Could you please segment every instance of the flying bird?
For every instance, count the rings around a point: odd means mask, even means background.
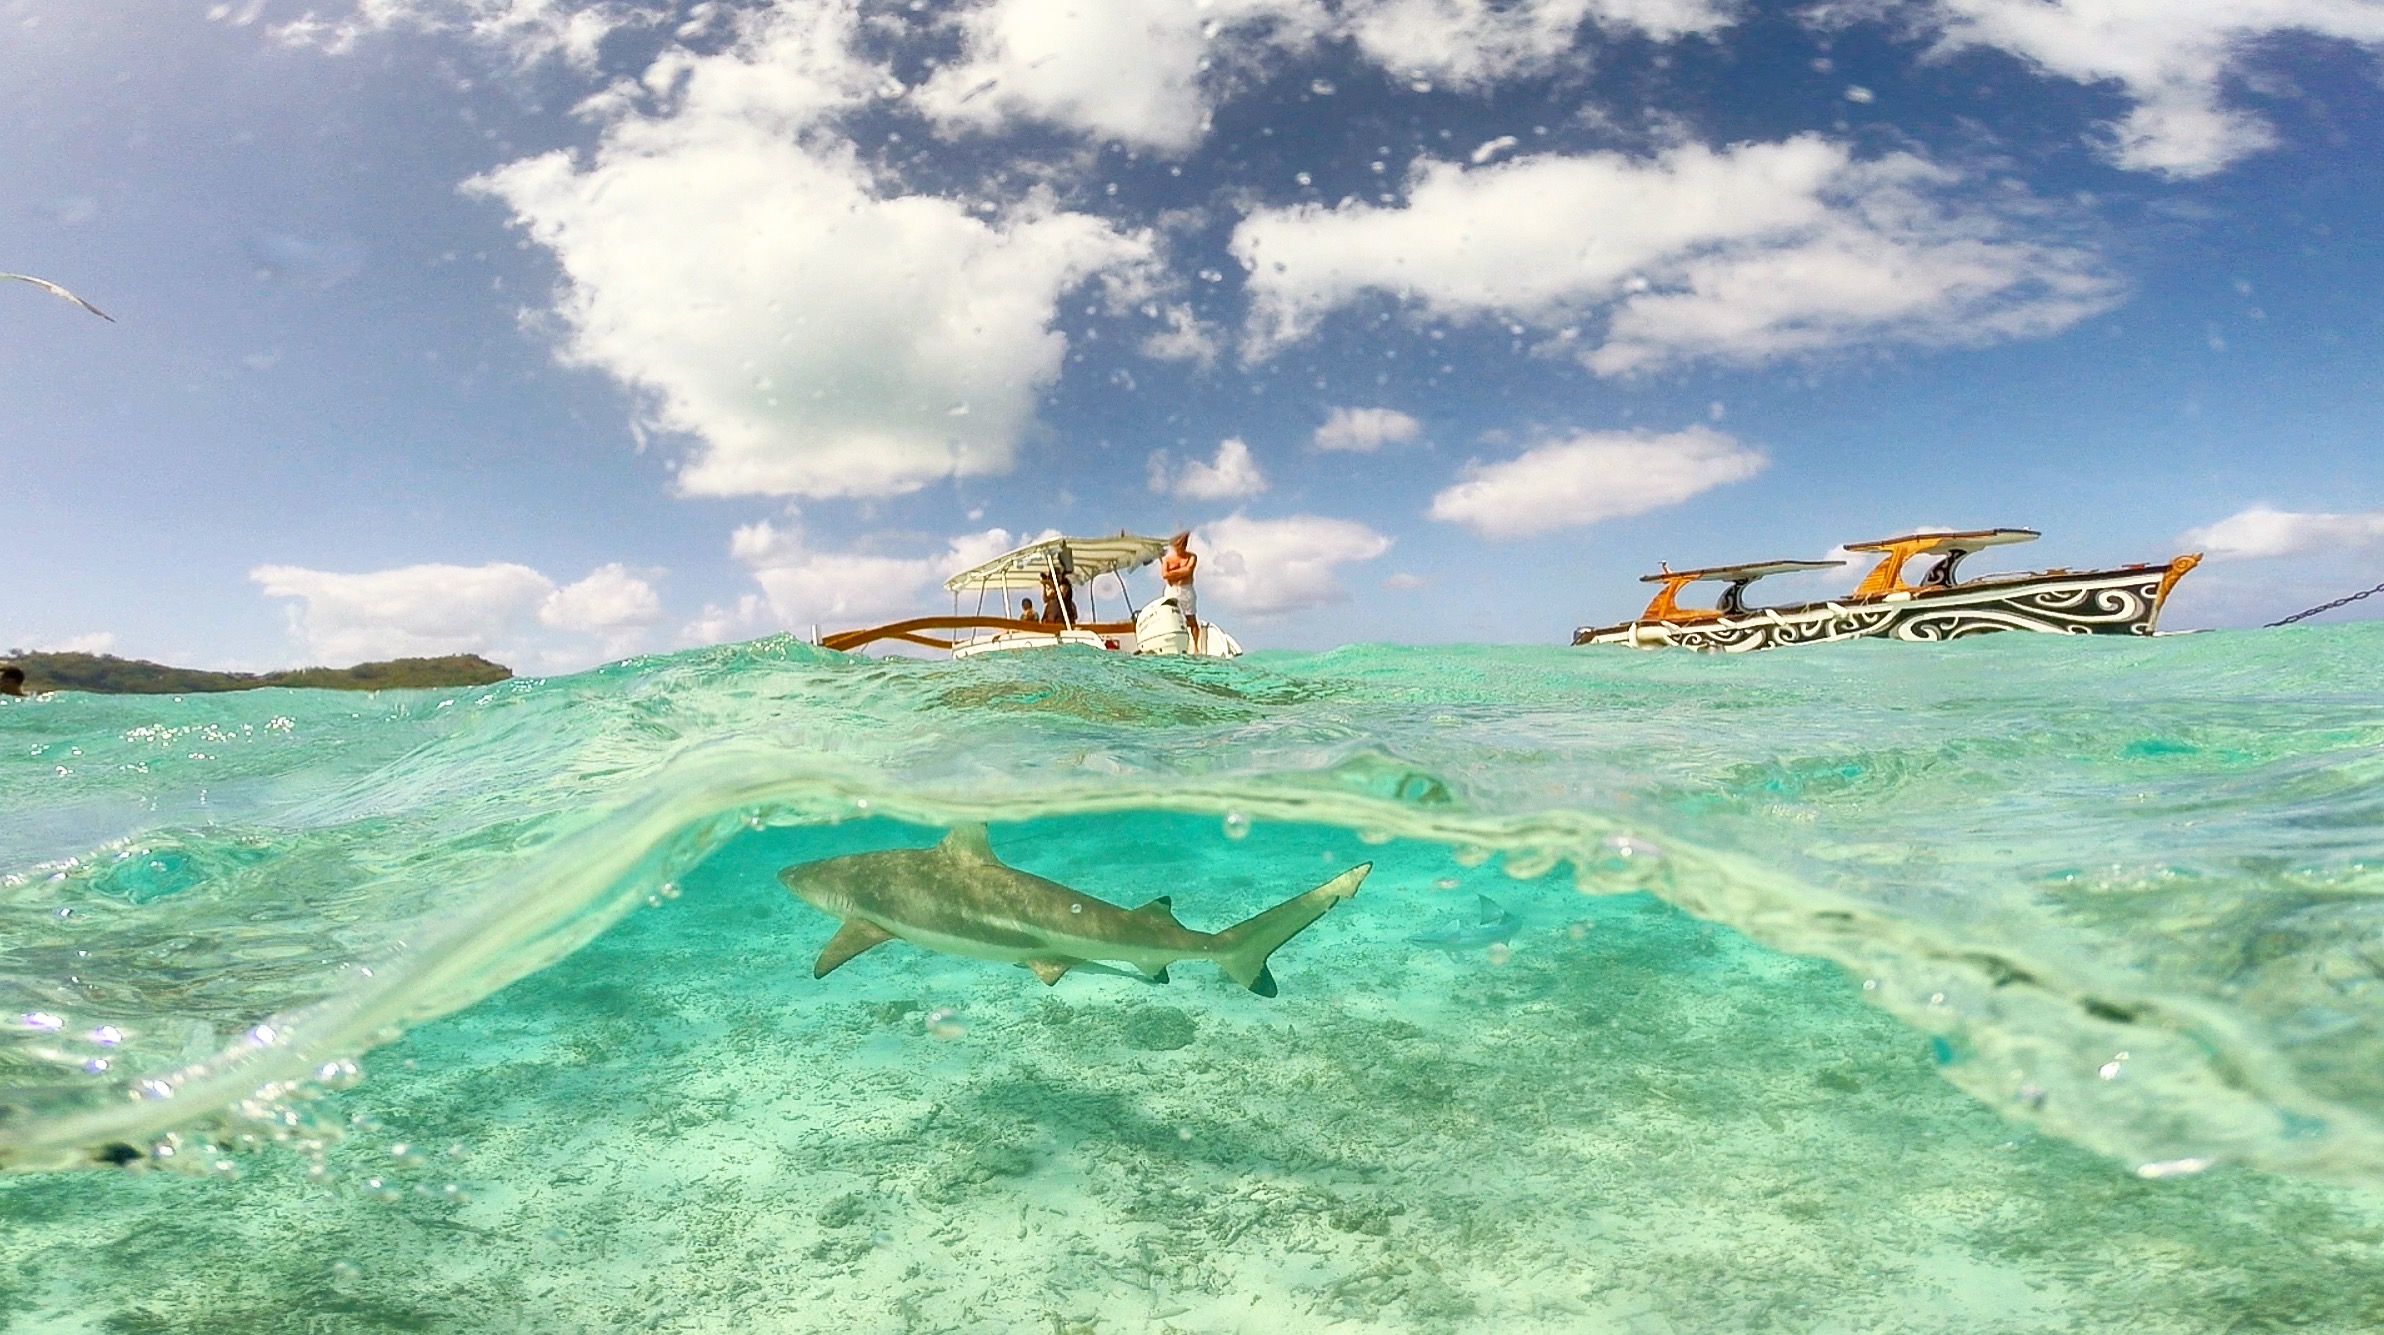
[[[114,322],[113,318],[95,306],[60,285],[35,276],[13,273],[0,273],[0,280],[12,280],[26,282],[44,290],[62,299],[77,305],[104,320]]]

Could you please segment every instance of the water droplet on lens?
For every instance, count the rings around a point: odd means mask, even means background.
[[[362,1272],[360,1267],[351,1261],[344,1259],[333,1261],[328,1268],[328,1276],[332,1283],[339,1285],[351,1284],[361,1278]]]
[[[1456,877],[1443,877],[1435,880],[1433,884],[1435,889],[1444,891],[1457,889],[1461,883]]]
[[[1245,838],[1250,831],[1252,822],[1248,816],[1239,812],[1228,812],[1223,819],[1223,835],[1230,840],[1239,840]]]
[[[1510,962],[1513,953],[1511,947],[1503,942],[1495,942],[1488,946],[1485,952],[1488,962],[1494,966],[1502,966]]]

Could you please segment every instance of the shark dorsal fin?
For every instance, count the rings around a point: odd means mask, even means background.
[[[1485,895],[1477,894],[1476,913],[1476,922],[1486,924],[1498,922],[1504,917],[1506,912],[1502,906]]]
[[[939,845],[939,850],[953,856],[973,861],[992,862],[996,860],[991,849],[986,826],[981,823],[966,823],[953,826]]]
[[[1170,926],[1177,927],[1182,926],[1173,915],[1170,896],[1159,896],[1131,911],[1129,916],[1162,922]]]

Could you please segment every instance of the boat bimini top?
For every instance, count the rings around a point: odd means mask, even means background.
[[[1921,533],[1846,545],[1849,552],[1880,552],[1880,561],[1850,595],[1855,599],[1873,598],[1923,587],[1951,587],[1955,581],[1955,571],[1962,559],[1985,548],[2035,541],[2040,535],[2037,531],[2017,528],[1945,533]],[[1939,556],[1919,585],[1907,584],[1902,577],[1903,567],[1918,556]]]
[[[967,591],[990,592],[1014,590],[1036,591],[1046,576],[1064,574],[1081,587],[1102,575],[1132,571],[1154,562],[1165,551],[1171,540],[1123,533],[1106,537],[1054,537],[1032,542],[949,578],[943,587],[957,595]]]
[[[1643,613],[1640,620],[1678,622],[1744,614],[1743,591],[1756,580],[1778,574],[1839,567],[1848,563],[1843,561],[1807,561],[1789,560],[1714,567],[1676,572],[1667,568],[1642,578],[1642,582],[1664,585]],[[1727,585],[1713,609],[1678,608],[1676,598],[1690,584],[1717,580]]]

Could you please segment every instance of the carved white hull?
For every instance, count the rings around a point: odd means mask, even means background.
[[[1928,588],[1889,594],[1874,601],[1839,601],[1750,610],[1742,614],[1674,621],[1638,621],[1577,631],[1572,643],[1686,648],[1717,652],[1740,652],[1790,645],[1872,637],[1931,642],[2004,631],[2142,636],[2152,634],[2173,575],[2170,567],[2142,566],[2087,572],[2051,572],[1980,580],[1946,589]]]

